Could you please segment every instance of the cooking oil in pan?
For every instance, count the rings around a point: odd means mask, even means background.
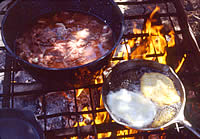
[[[131,125],[131,127],[144,128],[155,128],[160,127],[169,122],[178,114],[181,107],[181,98],[180,93],[170,78],[163,74],[155,71],[151,71],[145,72],[140,70],[137,74],[138,80],[133,82],[128,79],[128,88],[127,85],[127,80],[122,81],[120,86],[126,88],[122,88],[117,91],[110,91],[107,96],[107,103],[110,110],[112,114],[122,121],[128,125]]]

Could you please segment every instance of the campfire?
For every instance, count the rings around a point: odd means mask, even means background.
[[[143,37],[132,38],[121,43],[125,49],[122,48],[122,51],[117,54],[117,58],[122,57],[123,60],[136,59],[143,59],[156,61],[163,64],[168,64],[166,59],[167,55],[167,47],[175,47],[175,37],[173,29],[165,34],[161,33],[164,26],[162,25],[154,25],[157,21],[153,16],[161,9],[157,6],[150,15],[146,22],[143,30],[138,29],[133,27],[133,34],[145,34],[145,36]],[[102,124],[115,123],[115,121],[110,118],[108,112],[106,112],[103,103],[101,94],[99,94],[99,98],[96,100],[92,99],[91,95],[95,95],[96,90],[91,90],[82,88],[75,90],[74,95],[76,95],[77,110],[84,114],[79,115],[78,119],[70,126],[75,127],[89,127],[95,124],[97,126]],[[115,135],[118,137],[126,135],[128,136],[134,134],[139,134],[138,130],[128,128],[126,126],[124,130],[118,130]],[[97,138],[107,138],[112,137],[113,132],[103,132],[97,134]],[[186,57],[186,53],[183,58],[177,63],[179,63],[175,70],[177,72],[179,71]],[[69,96],[70,92],[66,92],[61,94],[69,101],[75,103],[75,101]],[[95,85],[103,83],[103,76],[98,76],[95,81]],[[112,66],[121,61],[119,60],[110,61]],[[92,134],[84,137],[85,138],[93,138]],[[163,138],[162,135],[166,135],[164,131],[161,135],[161,138]],[[90,100],[92,105],[87,105]],[[79,137],[72,137],[72,139],[75,139]],[[101,89],[99,87],[98,91],[99,93]],[[66,124],[65,127],[71,127]],[[152,135],[153,139],[156,135]],[[129,50],[133,50],[130,53]],[[98,101],[98,104],[94,103]],[[97,111],[94,114],[93,111]],[[131,137],[125,137],[128,138],[133,138]]]
[[[158,131],[148,131],[146,132],[133,129],[117,124],[114,120],[113,121],[104,107],[101,94],[101,89],[104,77],[111,71],[113,66],[122,61],[133,59],[143,59],[156,61],[160,63],[172,66],[174,70],[183,80],[186,84],[191,81],[186,80],[191,77],[188,72],[192,68],[185,67],[187,61],[194,55],[189,53],[191,48],[182,47],[185,41],[184,39],[187,38],[183,29],[184,25],[180,25],[176,22],[172,22],[170,18],[178,16],[174,13],[178,12],[177,5],[173,7],[173,3],[169,1],[167,4],[161,2],[158,6],[149,6],[144,4],[151,4],[157,2],[153,2],[142,2],[139,4],[143,4],[147,7],[146,9],[151,12],[139,15],[131,15],[130,17],[124,14],[127,21],[127,24],[132,26],[130,31],[125,32],[124,36],[113,57],[108,68],[101,71],[92,84],[80,86],[68,89],[63,86],[60,88],[42,85],[34,80],[24,81],[24,83],[18,82],[22,80],[18,78],[19,74],[22,74],[21,69],[17,67],[11,78],[9,83],[12,87],[3,90],[6,91],[13,91],[12,95],[9,93],[8,97],[0,94],[0,100],[3,100],[0,105],[22,109],[28,109],[34,111],[38,121],[42,127],[45,134],[46,138],[61,138],[65,139],[69,138],[74,139],[83,138],[87,139],[98,138],[98,139],[105,138],[123,138],[127,139],[138,138],[145,138],[153,139],[157,138],[164,139],[168,137],[180,137],[187,136],[187,130],[177,124],[172,125],[167,129],[162,129]],[[168,13],[163,13],[163,9],[166,5],[176,12]],[[189,91],[189,97],[193,100],[197,94],[194,90]],[[129,5],[125,2],[120,2],[116,3],[120,6]],[[10,65],[10,70],[15,70],[15,65]],[[198,88],[200,85],[196,82],[194,87]],[[185,89],[190,89],[194,86],[192,84]],[[181,49],[181,55],[176,55],[180,50]],[[26,84],[28,89],[24,91]],[[194,107],[194,103],[192,103],[190,107]],[[11,104],[6,101],[12,101],[12,106]],[[138,7],[137,2],[133,3]],[[165,20],[161,20],[162,15]],[[138,28],[138,23],[142,24]],[[165,24],[174,24],[170,26]],[[142,21],[138,20],[142,17]],[[182,30],[177,30],[177,28],[182,29]],[[135,20],[130,20],[128,19],[137,19]]]
[[[150,15],[150,16],[146,21],[146,23],[143,30],[139,29],[136,28],[136,23],[134,23],[134,26],[133,31],[134,35],[143,34],[143,36],[141,37],[134,37],[121,43],[125,45],[126,49],[124,49],[117,55],[120,57],[122,56],[124,60],[133,59],[143,59],[156,61],[162,64],[168,64],[167,61],[167,57],[168,51],[167,53],[167,48],[176,46],[175,45],[175,35],[174,30],[170,30],[169,32],[163,31],[164,29],[164,25],[157,25],[158,21],[157,20],[154,16],[160,9],[159,7],[156,7]],[[177,66],[174,70],[177,72],[179,71],[186,58],[186,54],[184,54],[184,55],[178,62]],[[128,50],[132,50],[129,54]]]

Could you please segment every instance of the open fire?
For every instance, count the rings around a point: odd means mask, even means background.
[[[98,76],[94,82],[94,85],[84,88],[50,93],[49,90],[41,95],[41,92],[34,94],[30,92],[20,93],[20,91],[9,98],[12,99],[12,107],[23,109],[31,109],[35,114],[39,122],[42,126],[47,138],[52,136],[60,138],[72,138],[70,139],[84,138],[88,139],[95,138],[144,138],[146,137],[150,139],[164,139],[169,136],[174,134],[176,138],[177,132],[175,129],[175,125],[170,129],[164,129],[155,132],[153,131],[143,132],[116,124],[116,122],[112,120],[104,108],[101,93],[101,86],[103,82],[103,76]],[[183,32],[178,32],[174,27],[166,30],[166,26],[157,18],[157,14],[162,9],[163,4],[158,4],[161,8],[157,7],[153,10],[148,19],[145,18],[145,24],[142,29],[137,28],[137,23],[133,21],[135,25],[132,30],[134,36],[126,38],[121,42],[121,51],[116,53],[110,65],[113,66],[122,60],[136,59],[143,59],[156,61],[163,64],[169,64],[168,61],[169,53],[168,48],[174,48],[181,44],[179,41],[177,44],[177,35],[185,33]],[[178,73],[185,62],[189,57],[189,53],[185,53],[177,60],[173,69]],[[11,84],[16,84],[18,82],[12,79]],[[111,69],[110,68],[104,72],[105,75]],[[5,96],[0,94],[0,99]],[[15,89],[14,87],[9,90]],[[168,3],[170,7],[170,1]],[[1,107],[1,100],[0,105]]]
[[[158,24],[158,20],[154,17],[157,12],[161,10],[160,9],[157,5],[156,7],[150,15],[149,19],[146,20],[146,22],[145,26],[143,30],[139,29],[136,28],[136,23],[134,23],[133,33],[136,35],[138,34],[142,34],[145,36],[134,38],[132,38],[127,41],[123,42],[128,48],[122,50],[118,55],[120,57],[122,56],[124,60],[133,59],[140,59],[151,60],[156,61],[162,64],[167,64],[167,59],[166,61],[167,55],[167,48],[176,46],[175,45],[175,35],[174,30],[167,32],[164,29],[164,25],[160,24],[161,25],[156,25]],[[181,60],[178,61],[178,66],[174,69],[176,73],[177,72],[179,71],[186,58],[186,54],[185,53]],[[131,49],[131,52],[127,51]],[[115,64],[117,63],[116,61]]]
[[[145,26],[143,30],[137,29],[136,26],[133,29],[133,33],[136,34],[146,34],[145,37],[132,38],[126,41],[122,42],[122,45],[125,45],[125,47],[121,49],[123,50],[117,54],[117,57],[123,57],[123,60],[136,59],[143,59],[156,61],[163,64],[167,64],[167,60],[166,59],[167,55],[167,51],[166,48],[169,47],[174,47],[175,45],[175,38],[174,31],[172,30],[168,32],[162,33],[163,31],[164,26],[162,25],[158,25],[156,24],[157,20],[154,18],[155,14],[161,9],[157,6],[150,15],[150,16],[146,21],[146,22]],[[108,123],[110,119],[108,112],[99,112],[94,115],[95,119],[93,119],[93,115],[91,113],[89,114],[82,114],[83,120],[80,122],[76,122],[74,126],[75,127],[80,126],[84,126],[88,125],[88,121],[90,121],[89,124],[93,126],[94,123],[98,125],[99,124]],[[138,133],[138,130],[127,128],[126,130],[121,130],[117,131],[117,136],[129,135]],[[99,133],[97,134],[97,138],[107,138],[112,137],[112,132],[108,132],[106,133]],[[186,53],[183,58],[179,61],[177,62],[179,63],[175,70],[177,72],[179,71],[186,57]],[[102,96],[100,96],[100,103],[99,107],[96,107],[96,110],[99,110],[104,109],[103,101],[102,100]],[[81,93],[86,91],[89,96],[89,91],[88,93],[86,89],[78,89],[77,92],[76,97],[80,97]],[[84,112],[87,111],[92,111],[92,110],[91,106],[86,106],[80,111]],[[96,81],[95,79],[95,84],[101,83],[103,82],[103,78],[101,77],[97,77]],[[116,64],[121,61],[112,61],[112,66]],[[86,137],[85,138],[87,139],[91,138],[90,134]],[[72,139],[75,139],[79,137],[77,137],[72,137]],[[151,137],[155,139],[156,135]],[[127,139],[130,138],[134,138],[132,137],[126,137]],[[163,139],[163,136],[159,137]],[[114,122],[114,120],[111,121]],[[165,134],[164,132],[163,135]]]

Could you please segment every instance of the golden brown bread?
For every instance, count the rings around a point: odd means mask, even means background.
[[[141,90],[145,97],[146,97],[157,103],[157,104],[161,106],[166,105],[171,105],[175,103],[180,102],[180,97],[177,92],[172,80],[168,77],[163,74],[155,72],[151,72],[153,73],[146,73],[142,76],[141,81]]]
[[[171,107],[168,108],[169,107],[164,108],[162,111],[158,112],[158,113],[155,118],[152,124],[152,127],[158,127],[162,126],[167,123],[169,122],[175,117],[176,113],[176,109]]]

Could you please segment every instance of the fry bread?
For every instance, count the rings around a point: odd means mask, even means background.
[[[159,73],[153,72],[151,73],[146,73],[142,76],[141,81],[141,91],[145,97],[150,99],[155,102],[159,105],[161,106],[166,105],[171,105],[175,103],[180,102],[180,96],[179,96],[175,87],[172,80],[168,77],[166,75]]]

